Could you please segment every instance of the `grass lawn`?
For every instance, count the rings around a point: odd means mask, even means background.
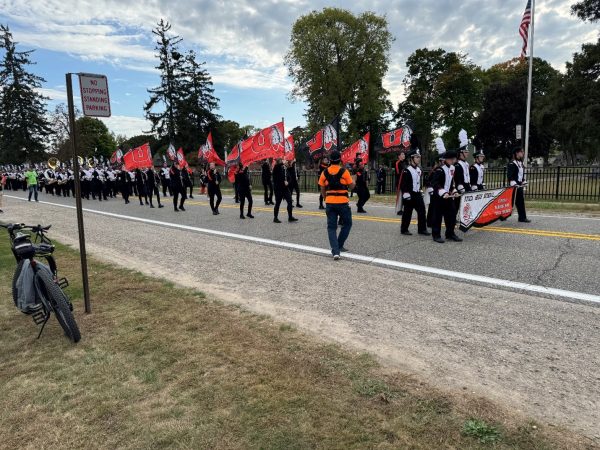
[[[64,337],[54,317],[39,341],[33,322],[14,308],[9,290],[14,265],[5,233],[0,235],[0,424],[2,448],[162,448],[171,447],[225,449],[250,448],[281,449],[332,448],[424,449],[451,448],[537,449],[584,448],[580,438],[564,430],[543,426],[499,408],[482,398],[440,392],[409,376],[381,368],[369,355],[348,351],[305,335],[292,327],[206,297],[202,293],[91,260],[90,269],[93,315],[83,315],[77,252],[58,245],[57,256],[60,272],[69,278],[83,341],[74,346]]]

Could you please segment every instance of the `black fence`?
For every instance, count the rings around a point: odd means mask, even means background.
[[[525,194],[528,198],[537,199],[591,202],[600,202],[600,166],[570,166],[568,167],[550,167],[538,168],[532,167],[527,169],[526,177],[528,184]],[[485,171],[485,181],[486,187],[492,189],[507,186],[506,168],[490,168]],[[302,170],[300,173],[299,184],[302,192],[318,192],[318,172],[314,170]],[[386,170],[385,183],[382,190],[382,194],[395,194],[395,175],[393,169]],[[252,186],[256,189],[260,189],[262,183],[260,171],[251,171]],[[372,191],[377,191],[377,183],[375,171],[371,169],[369,186]],[[231,187],[230,183],[224,178],[223,187]],[[425,178],[429,173],[430,169],[424,169]]]

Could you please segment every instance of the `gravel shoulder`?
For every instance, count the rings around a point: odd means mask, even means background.
[[[600,441],[600,395],[599,355],[600,308],[525,295],[344,261],[337,264],[323,257],[124,220],[86,213],[86,235],[90,254],[104,260],[205,291],[225,301],[240,304],[255,312],[268,314],[325,338],[374,353],[392,369],[399,369],[419,376],[436,386],[455,391],[468,391],[491,399],[549,423],[564,425]],[[53,224],[52,236],[66,244],[77,246],[76,215],[70,210],[41,204],[34,208],[23,202],[10,200],[10,207],[1,219]]]

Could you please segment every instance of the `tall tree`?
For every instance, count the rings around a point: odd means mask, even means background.
[[[571,12],[576,15],[581,19],[585,21],[595,22],[600,20],[600,0],[583,0],[571,6]]]
[[[198,64],[196,53],[192,50],[185,55],[182,71],[181,87],[182,93],[179,97],[178,101],[176,122],[177,121],[179,133],[179,142],[187,148],[197,149],[202,139],[207,135],[209,127],[217,121],[217,117],[214,112],[218,106],[218,100],[214,95],[213,83],[210,75],[204,66],[204,62]]]
[[[38,162],[46,159],[45,148],[45,139],[50,132],[49,124],[45,116],[46,98],[37,91],[46,80],[27,71],[27,66],[34,64],[30,58],[32,51],[19,51],[8,26],[0,25],[0,48],[4,53],[0,66],[0,162],[11,163],[21,163],[27,161]]]
[[[388,98],[388,93],[383,87],[382,81],[388,69],[390,45],[393,39],[388,29],[387,20],[368,11],[357,16],[346,10],[335,8],[326,8],[319,12],[314,11],[298,19],[293,26],[291,36],[291,46],[285,58],[289,73],[295,84],[291,92],[292,98],[303,100],[309,105],[306,115],[312,132],[340,114],[352,140],[357,137],[367,128],[378,122],[385,113],[392,111]]]
[[[160,83],[158,87],[149,89],[150,98],[144,107],[146,117],[152,124],[152,132],[158,134],[159,137],[164,138],[173,142],[177,131],[176,123],[177,107],[181,99],[182,89],[181,75],[184,61],[178,50],[178,44],[183,40],[178,36],[170,36],[171,25],[162,19],[152,31],[157,38],[155,49],[160,62],[156,67],[160,72]],[[162,110],[156,111],[157,108],[165,108]]]

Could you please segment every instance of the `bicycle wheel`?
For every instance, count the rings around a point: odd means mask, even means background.
[[[13,299],[15,306],[18,306],[18,291],[17,282],[19,275],[20,277],[21,272],[24,262],[24,260],[20,260],[22,261],[19,261],[14,273],[12,283],[12,291]]]
[[[40,287],[46,295],[46,299],[52,306],[57,319],[68,338],[75,343],[79,341],[81,337],[79,329],[72,314],[67,297],[59,286],[53,280],[50,274],[43,270],[39,270],[36,275]]]

